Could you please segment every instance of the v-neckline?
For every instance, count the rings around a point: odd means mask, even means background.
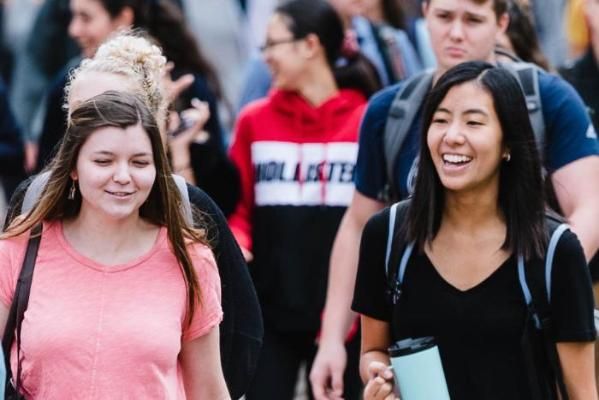
[[[459,294],[467,294],[475,292],[484,287],[501,271],[507,267],[511,263],[515,256],[512,254],[508,257],[488,275],[474,285],[470,287],[465,289],[461,289],[457,287],[451,283],[441,274],[428,255],[423,251],[421,255],[425,260],[426,265],[433,270],[433,272],[446,287],[450,289],[450,290]]]

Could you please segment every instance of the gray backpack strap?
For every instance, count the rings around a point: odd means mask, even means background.
[[[402,254],[396,275],[394,281],[390,283],[391,288],[390,292],[391,296],[391,302],[396,305],[401,294],[401,289],[407,265],[414,248],[414,242],[412,242],[408,243]],[[385,257],[385,272],[388,279],[390,279],[390,261],[393,243],[396,217],[397,215],[397,210],[401,203],[395,203],[390,208],[388,226],[388,233]]]
[[[570,228],[566,223],[562,223],[554,230],[551,236],[548,246],[547,253],[545,261],[545,280],[547,293],[548,303],[551,304],[551,291],[552,285],[551,285],[553,262],[557,245],[564,232]]]
[[[187,223],[191,226],[193,226],[193,217],[187,185],[187,184],[184,178],[178,175],[172,174],[172,177],[176,184],[181,196],[182,202],[182,211]]]
[[[402,145],[415,118],[432,84],[434,74],[433,70],[428,70],[405,80],[401,87],[398,91],[390,107],[386,121],[383,140],[386,170],[387,174],[387,186],[384,193],[380,195],[382,200],[387,202],[398,198],[398,189],[395,183],[395,162],[400,151]]]
[[[540,94],[539,79],[539,74],[542,70],[534,64],[525,62],[515,62],[513,63],[503,63],[501,66],[511,72],[518,79],[524,95],[529,114],[529,118],[534,132],[541,159],[544,159],[545,151],[545,139],[546,135],[544,118],[542,110],[542,103]]]
[[[411,255],[412,254],[415,243],[414,242],[410,242],[406,247],[402,256],[399,266],[397,275],[397,279],[400,285],[403,283],[403,280],[408,262]]]
[[[386,247],[385,262],[385,271],[387,276],[389,276],[389,265],[392,246],[394,229],[395,225],[397,211],[398,203],[394,203],[390,208],[390,211],[388,225],[388,234]]]
[[[31,211],[39,199],[49,180],[50,176],[50,172],[46,171],[39,174],[33,178],[30,184],[27,188],[25,193],[19,214],[26,214]]]
[[[560,224],[552,233],[549,241],[545,261],[545,269],[544,271],[545,285],[547,296],[547,304],[551,304],[552,272],[555,253],[557,245],[564,232],[570,228],[567,224]],[[522,256],[518,256],[518,272],[519,282],[527,305],[530,306],[533,301],[532,295],[526,279],[524,261]],[[539,316],[535,313],[533,316],[535,324],[538,329],[541,329],[541,322]]]

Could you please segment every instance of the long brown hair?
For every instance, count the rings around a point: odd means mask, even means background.
[[[43,221],[56,221],[75,217],[79,214],[82,199],[78,192],[73,200],[67,199],[69,190],[73,182],[70,176],[76,165],[80,150],[87,138],[97,130],[104,127],[126,128],[140,123],[150,139],[156,171],[156,179],[148,197],[139,210],[140,217],[153,224],[166,227],[170,243],[183,274],[187,289],[187,300],[188,304],[187,323],[190,323],[200,298],[200,285],[187,249],[187,241],[207,243],[204,229],[196,229],[188,224],[182,212],[182,200],[172,176],[155,119],[143,100],[132,94],[113,91],[109,91],[91,98],[77,106],[70,115],[67,130],[56,157],[46,169],[50,174],[49,180],[38,201],[29,213],[13,221],[5,233],[0,235],[0,240],[22,234]]]

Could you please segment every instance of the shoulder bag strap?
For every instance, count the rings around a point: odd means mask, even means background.
[[[21,368],[20,349],[21,326],[28,303],[34,269],[41,238],[42,225],[40,224],[32,228],[25,255],[13,298],[2,341],[6,368],[7,383],[11,381],[12,376],[10,358],[12,345],[16,334],[17,354],[17,375],[16,388],[20,387],[20,372]]]

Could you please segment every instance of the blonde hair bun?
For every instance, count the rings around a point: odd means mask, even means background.
[[[162,77],[167,61],[163,55],[161,49],[140,31],[122,31],[114,35],[100,46],[93,58],[83,60],[80,66],[71,73],[65,92],[66,105],[68,108],[70,88],[78,77],[88,72],[102,72],[122,75],[137,84],[134,90],[135,94],[140,95],[146,102],[151,111],[155,116],[159,115],[165,106],[164,101],[165,97],[162,85]]]

